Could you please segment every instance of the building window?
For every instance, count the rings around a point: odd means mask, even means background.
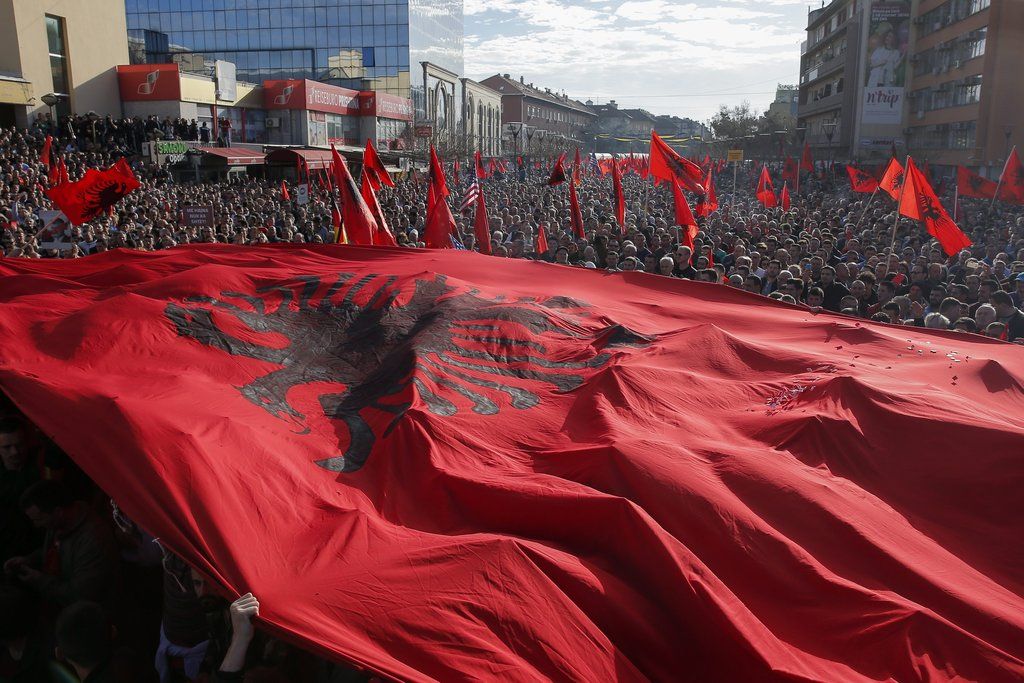
[[[65,23],[62,17],[46,15],[45,19],[53,93],[63,96],[56,107],[56,115],[60,116],[70,113],[70,86],[68,72],[65,33]]]

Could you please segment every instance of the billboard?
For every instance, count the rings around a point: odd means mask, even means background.
[[[233,62],[221,60],[215,60],[216,98],[223,101],[234,102],[237,98],[237,89],[236,66]]]
[[[909,0],[877,0],[871,5],[869,21],[865,63],[862,123],[901,125],[908,63],[907,55],[910,32],[911,4]]]
[[[273,110],[282,109],[304,110],[345,115],[359,115],[360,110],[357,91],[308,80],[294,79],[264,81],[264,108]]]
[[[120,65],[116,67],[121,101],[178,101],[181,96],[179,69],[177,64],[140,64],[138,65]]]
[[[375,116],[379,118],[407,121],[413,121],[413,107],[412,100],[385,93],[370,91],[362,91],[359,96],[361,101],[361,115],[366,116]]]

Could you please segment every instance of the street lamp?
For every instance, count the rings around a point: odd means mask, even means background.
[[[518,152],[518,137],[525,125],[521,122],[511,122],[506,124],[506,129],[513,137],[513,156]]]
[[[1004,159],[1008,159],[1011,149],[1011,142],[1013,131],[1013,125],[1006,125],[1002,128],[1004,129],[1005,143],[1005,148]]]
[[[830,172],[834,182],[834,149],[832,145],[833,138],[837,124],[834,122],[823,123],[823,126],[829,147],[829,158]]]
[[[532,138],[536,135],[537,131],[537,127],[525,126],[523,128],[526,134],[527,144],[525,152],[528,157],[531,153],[532,147]]]
[[[40,99],[49,108],[51,117],[51,125],[56,127],[56,119],[54,115],[54,108],[60,101],[62,96],[52,93],[44,94]]]

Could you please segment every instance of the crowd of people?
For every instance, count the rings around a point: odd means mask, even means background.
[[[659,277],[702,280],[807,307],[899,325],[912,325],[1024,341],[1024,207],[968,200],[959,211],[960,225],[975,245],[949,259],[915,221],[897,219],[888,197],[857,195],[829,175],[808,178],[789,210],[764,208],[754,197],[755,168],[744,169],[733,197],[731,175],[717,186],[720,208],[702,221],[693,248],[683,242],[670,191],[631,174],[623,180],[627,210],[624,228],[615,223],[611,180],[586,163],[578,190],[586,237],[572,235],[567,185],[548,187],[546,169],[495,174],[479,183],[488,205],[490,250],[495,258],[535,259],[571,267],[643,272]],[[53,680],[108,681],[310,681],[328,683],[369,679],[367,674],[324,660],[253,631],[252,618],[259,610],[258,596],[246,595],[232,602],[207,590],[205,579],[127,519],[54,443],[23,420],[12,405],[0,405],[0,646],[0,683],[24,683]],[[175,182],[171,173],[139,158],[140,143],[158,136],[196,139],[204,134],[191,122],[66,116],[58,125],[43,116],[29,129],[0,128],[0,245],[6,258],[78,258],[115,248],[151,250],[198,242],[245,244],[333,241],[332,202],[322,184],[313,181],[308,204],[300,205],[282,194],[281,181],[254,177],[196,184]],[[48,134],[74,180],[90,167],[106,167],[126,156],[143,186],[87,225],[68,226],[52,220],[46,166],[38,157]],[[378,197],[385,217],[400,246],[419,247],[426,219],[427,183],[414,175],[382,189]],[[472,205],[460,211],[460,198],[476,177],[468,163],[461,174],[449,173],[460,248],[477,249]],[[186,226],[178,219],[185,206],[212,206],[213,226]]]

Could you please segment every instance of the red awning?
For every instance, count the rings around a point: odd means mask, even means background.
[[[246,148],[234,147],[229,147],[223,148],[217,147],[199,148],[202,153],[222,158],[225,165],[234,166],[261,165],[265,163],[266,154],[262,152]]]
[[[268,164],[295,166],[298,159],[302,159],[305,163],[305,167],[312,170],[325,169],[329,167],[332,159],[331,151],[319,149],[301,149],[284,148],[274,150],[267,155]]]

